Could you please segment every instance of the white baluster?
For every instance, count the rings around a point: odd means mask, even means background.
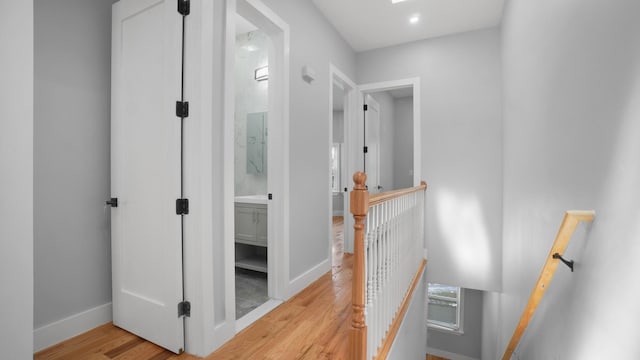
[[[368,334],[367,349],[369,358],[376,355],[379,347],[386,336],[404,298],[407,292],[416,268],[422,259],[424,228],[424,191],[408,194],[371,206],[366,220],[365,285],[366,294],[365,299],[366,320],[368,328]]]

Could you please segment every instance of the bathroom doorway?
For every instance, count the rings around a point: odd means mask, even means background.
[[[269,39],[266,33],[240,15],[236,16],[236,34],[234,67],[235,93],[234,136],[234,190],[235,294],[236,319],[240,319],[269,300],[268,287],[268,192],[268,144],[269,114],[268,97],[269,93],[268,64]]]
[[[229,108],[227,125],[233,128],[232,155],[226,159],[233,162],[234,203],[233,208],[233,237],[224,241],[233,249],[234,261],[228,269],[227,291],[233,295],[235,328],[241,330],[280,304],[285,297],[288,274],[288,235],[286,231],[288,220],[288,63],[287,55],[288,26],[260,1],[237,0],[236,11],[228,22],[234,24],[234,37],[227,36],[227,48],[233,51],[233,56],[227,58],[229,65],[229,78],[225,88],[231,95],[226,102]]]

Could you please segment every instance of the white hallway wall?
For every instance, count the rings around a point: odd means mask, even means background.
[[[1,1],[0,6],[0,48],[2,52],[0,59],[0,138],[0,227],[0,286],[3,290],[0,311],[0,347],[4,359],[30,359],[33,353],[33,92],[33,1]]]
[[[572,240],[566,255],[577,262],[574,274],[561,266],[517,351],[519,359],[640,359],[636,319],[640,318],[640,288],[636,285],[639,272],[640,238],[640,166],[640,34],[640,2],[631,0],[565,2],[512,0],[508,3],[503,28],[505,162],[504,167],[504,222],[503,295],[485,297],[485,321],[497,326],[485,326],[483,359],[497,359],[504,350],[552,243],[565,209],[596,209],[596,219],[591,227],[581,227]]]
[[[502,178],[502,134],[500,47],[500,34],[498,28],[444,37],[359,53],[357,57],[358,71],[357,80],[360,84],[414,77],[421,77],[421,103],[422,173],[419,177],[428,182],[426,215],[427,229],[426,233],[429,256],[427,280],[477,289],[499,290],[501,286]]]
[[[310,1],[264,0],[264,3],[289,24],[291,33],[290,64],[290,217],[290,281],[328,260],[329,247],[329,203],[326,197],[330,190],[329,176],[330,156],[328,145],[332,136],[330,132],[329,81],[329,63],[332,63],[349,77],[355,79],[355,53]],[[306,64],[316,71],[316,78],[310,85],[301,78],[301,70]]]

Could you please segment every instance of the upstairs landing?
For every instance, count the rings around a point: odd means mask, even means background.
[[[233,339],[205,359],[209,360],[230,359],[271,359],[275,360],[298,359],[327,359],[336,360],[347,359],[348,342],[351,308],[351,276],[353,263],[352,256],[347,254],[333,269],[301,292],[241,332]],[[34,360],[81,359],[119,360],[124,359],[149,360],[165,360],[169,359],[194,360],[199,358],[186,354],[176,355],[110,324],[107,324],[35,354]]]

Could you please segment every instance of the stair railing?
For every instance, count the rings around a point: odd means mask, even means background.
[[[577,227],[580,222],[592,222],[595,216],[595,211],[567,211],[565,215],[555,240],[545,262],[538,279],[530,295],[528,303],[525,308],[503,355],[502,360],[510,360],[517,346],[554,276],[560,261],[569,266],[573,272],[573,261],[567,261],[562,256],[567,247],[570,240]]]
[[[370,196],[366,188],[366,174],[358,172],[353,175],[355,186],[350,195],[351,211],[355,219],[354,232],[354,260],[352,282],[352,326],[350,334],[350,359],[354,360],[377,359],[386,359],[415,289],[426,265],[423,248],[424,228],[424,197],[427,183],[422,182],[421,186],[376,194]]]

